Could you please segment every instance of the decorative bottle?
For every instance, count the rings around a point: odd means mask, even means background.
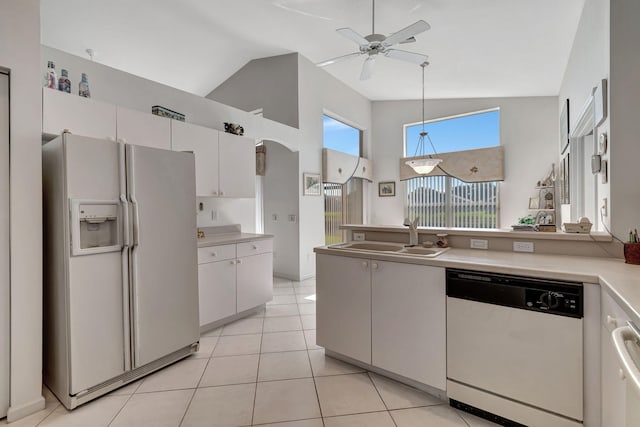
[[[69,78],[68,77],[68,72],[66,69],[62,69],[61,72],[61,76],[58,81],[58,90],[68,93],[71,93],[71,82]]]
[[[44,87],[55,89],[57,88],[58,81],[57,76],[55,70],[55,66],[53,62],[54,61],[48,61],[48,66],[44,76]]]
[[[82,73],[81,80],[79,84],[79,96],[84,97],[91,98],[89,84],[87,75],[86,73]]]

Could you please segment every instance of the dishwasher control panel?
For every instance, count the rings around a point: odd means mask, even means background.
[[[578,318],[583,318],[583,285],[578,282],[574,282],[501,274],[452,269],[447,269],[447,280],[446,289],[447,297],[464,299],[491,304],[564,316]]]
[[[578,316],[582,313],[581,302],[581,297],[579,293],[573,293],[564,291],[533,289],[529,288],[525,290],[526,307],[533,308],[551,313],[560,314],[566,314]]]

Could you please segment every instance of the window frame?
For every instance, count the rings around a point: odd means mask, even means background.
[[[444,176],[445,184],[444,206],[445,208],[445,223],[444,227],[440,227],[431,225],[425,226],[429,228],[454,228],[473,229],[470,227],[453,227],[454,221],[454,206],[452,202],[452,191],[455,178],[447,175]],[[502,145],[500,130],[500,107],[494,107],[485,109],[424,120],[425,125],[432,123],[445,121],[453,119],[477,115],[494,112],[498,111],[498,124],[499,128],[498,139],[498,146]],[[500,212],[501,208],[500,193],[500,181],[490,181],[496,183],[495,222],[495,227],[488,228],[479,228],[485,230],[496,229],[500,229]],[[423,125],[423,120],[416,122],[403,124],[403,157],[409,157],[414,155],[407,153],[407,138],[408,128],[416,126]],[[405,214],[408,215],[410,208],[409,203],[408,180],[404,182],[404,195],[403,206]],[[479,148],[489,148],[487,147],[476,147]],[[456,150],[455,152],[466,150]]]

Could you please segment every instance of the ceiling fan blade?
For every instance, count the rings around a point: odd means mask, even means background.
[[[365,80],[370,79],[373,73],[373,68],[375,61],[375,57],[373,56],[369,56],[365,61],[363,64],[362,71],[361,70],[360,80]]]
[[[336,30],[339,34],[355,42],[359,45],[368,45],[369,43],[370,42],[361,35],[354,30],[350,28],[346,27],[348,28],[340,28]]]
[[[420,65],[428,60],[428,56],[426,55],[406,51],[402,50],[393,49],[389,49],[384,52],[384,56],[391,58],[413,63]]]
[[[363,54],[362,52],[355,52],[349,54],[337,57],[317,63],[316,66],[321,67],[327,66],[346,59],[356,56],[359,56]]]
[[[412,36],[404,40],[399,42],[399,44],[403,44],[416,42],[416,38]]]
[[[424,20],[420,20],[397,32],[392,34],[384,40],[383,45],[390,46],[403,41],[425,31],[430,29],[430,25]]]

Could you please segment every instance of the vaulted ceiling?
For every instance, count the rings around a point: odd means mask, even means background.
[[[316,62],[357,51],[358,45],[335,32],[336,28],[349,27],[366,36],[372,32],[372,0],[42,0],[41,5],[42,44],[87,58],[86,48],[95,50],[94,61],[196,94],[206,95],[252,59],[296,52]],[[417,42],[400,45],[396,48],[430,55],[426,74],[426,97],[431,98],[529,96],[557,95],[560,87],[583,6],[584,0],[377,0],[375,6],[375,32],[389,35],[420,19],[427,21],[432,29],[416,36]],[[387,58],[378,58],[373,77],[365,81],[358,80],[364,57],[355,57],[326,67],[326,71],[372,100],[418,99],[421,95],[421,71],[418,65]]]

